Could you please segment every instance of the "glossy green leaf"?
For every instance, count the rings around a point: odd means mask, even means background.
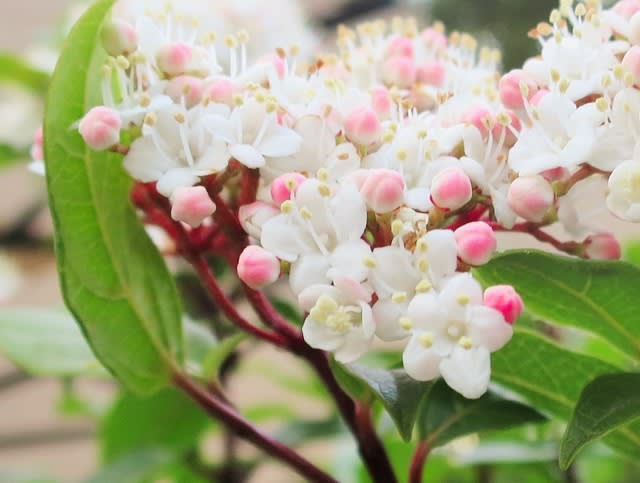
[[[431,448],[443,445],[452,440],[468,434],[505,429],[528,423],[542,423],[546,418],[533,409],[523,404],[501,398],[489,392],[477,400],[470,400],[465,398],[449,388],[442,379],[433,384],[426,395],[418,413],[417,427],[420,439],[426,441]]]
[[[583,388],[597,377],[609,373],[616,372],[617,368],[597,359],[569,351],[535,333],[525,329],[518,329],[513,338],[502,350],[492,354],[492,380],[523,397],[536,409],[565,421],[569,420]],[[640,424],[636,422],[615,431],[603,440],[611,447],[631,455],[635,454],[640,444]]]
[[[215,335],[213,335],[210,329],[203,324],[185,317],[183,321],[185,364],[188,373],[196,377],[204,377],[204,373],[203,364],[208,354],[217,346],[219,342]]]
[[[369,390],[383,405],[395,423],[400,434],[405,441],[411,440],[412,434],[418,411],[422,399],[433,383],[420,382],[409,377],[403,369],[388,370],[368,367],[359,364],[341,365],[334,363],[334,373],[344,389],[355,397],[359,395],[361,400],[367,395],[361,384],[352,381],[345,385],[346,376],[350,375],[365,383]]]
[[[581,394],[564,436],[560,449],[560,465],[564,468],[568,467],[582,448],[593,441],[632,421],[640,419],[640,373],[620,373],[601,376],[585,387]]]
[[[624,259],[629,262],[635,265],[640,266],[640,240],[636,240],[628,243],[624,248]]]
[[[640,268],[621,262],[609,262],[581,260],[534,251],[513,251],[497,256],[488,264],[475,270],[475,274],[485,285],[506,284],[513,285],[523,298],[527,310],[546,321],[575,327],[598,335],[622,351],[636,359],[640,358],[640,298],[636,295],[640,282]]]
[[[123,171],[121,157],[115,154],[94,152],[85,146],[79,134],[71,127],[90,107],[99,103],[100,69],[106,55],[99,43],[100,27],[114,0],[102,0],[95,3],[78,22],[67,39],[51,83],[45,117],[45,152],[50,203],[56,230],[56,250],[63,293],[67,304],[79,322],[96,355],[129,389],[142,393],[151,392],[167,384],[174,366],[181,360],[181,310],[173,281],[160,255],[146,234],[129,200],[131,181]]]
[[[73,318],[64,309],[6,308],[0,310],[0,353],[26,372],[39,376],[108,375],[96,359]]]
[[[206,356],[203,362],[203,377],[208,380],[218,379],[220,371],[224,363],[231,354],[246,337],[244,333],[240,333],[221,340],[216,346],[212,348]]]
[[[50,78],[49,74],[38,69],[28,64],[23,60],[8,52],[0,52],[0,82],[11,82],[22,86],[37,94],[43,95],[46,93]]]
[[[134,450],[159,448],[181,453],[195,446],[200,437],[208,426],[209,418],[198,406],[182,393],[172,388],[166,388],[148,398],[140,398],[132,394],[124,394],[115,404],[102,423],[100,430],[100,439],[102,447],[102,456],[105,461],[112,462]]]

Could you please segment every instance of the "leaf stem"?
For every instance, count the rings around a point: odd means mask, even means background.
[[[248,421],[231,408],[220,401],[185,375],[180,373],[173,376],[175,385],[185,392],[209,414],[220,421],[240,438],[247,440],[273,457],[285,463],[296,471],[308,481],[320,483],[338,483],[336,480],[291,449],[256,428]]]
[[[418,445],[415,450],[410,467],[408,483],[421,483],[422,481],[424,468],[426,461],[431,449],[426,441],[421,441]]]

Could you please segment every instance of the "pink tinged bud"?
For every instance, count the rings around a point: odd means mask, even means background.
[[[234,87],[233,83],[229,80],[225,79],[220,79],[212,82],[208,87],[206,91],[208,98],[212,101],[216,103],[231,104],[233,101]]]
[[[473,266],[479,266],[488,262],[491,258],[497,247],[497,243],[495,235],[492,229],[487,223],[481,222],[471,222],[459,228],[455,231],[455,237],[458,249],[458,255],[462,261]]]
[[[409,38],[405,37],[395,37],[390,43],[387,49],[386,53],[387,57],[401,56],[410,58],[414,58],[414,47],[412,42]]]
[[[361,186],[360,191],[366,203],[374,212],[381,214],[390,212],[400,207],[404,204],[404,193],[405,185],[403,177],[396,171],[385,169],[376,169],[370,171]]]
[[[512,286],[508,285],[499,285],[488,288],[485,292],[484,295],[483,305],[493,308],[501,313],[507,323],[512,324],[516,321],[523,311],[524,305],[522,299]]]
[[[177,42],[172,44],[166,45],[159,49],[156,55],[156,59],[158,67],[162,72],[170,76],[175,76],[182,75],[189,72],[193,57],[193,50],[189,45],[179,42]]]
[[[617,260],[621,258],[621,248],[620,244],[613,234],[607,233],[600,233],[589,237],[585,241],[585,253],[588,258],[598,260]]]
[[[490,126],[493,124],[493,117],[489,111],[485,108],[477,107],[478,108],[473,108],[466,112],[462,117],[462,122],[475,126],[480,132],[483,137],[488,136]]]
[[[44,160],[43,141],[44,141],[43,132],[43,128],[41,127],[35,132],[34,139],[34,143],[31,148],[30,154],[32,159],[36,161],[40,161]]]
[[[169,82],[166,90],[166,94],[173,99],[174,102],[181,103],[183,99],[187,108],[191,108],[198,104],[202,99],[204,89],[202,80],[195,77],[187,76],[179,76],[174,78]]]
[[[622,62],[623,67],[632,74],[635,83],[640,83],[640,46],[637,45],[630,48],[624,56]]]
[[[102,44],[109,55],[114,56],[127,55],[137,51],[138,38],[134,26],[127,22],[119,19],[114,19],[113,21],[105,25],[102,30],[101,35]]]
[[[348,139],[355,144],[367,146],[376,142],[380,138],[382,129],[380,122],[375,112],[369,107],[361,107],[354,110],[346,117],[345,124],[345,134]]]
[[[510,208],[518,215],[528,221],[535,222],[542,222],[549,210],[554,205],[555,195],[553,189],[548,181],[543,177],[539,175],[527,176],[517,178],[510,186],[507,197]]]
[[[400,56],[395,56],[387,59],[384,64],[383,69],[383,79],[386,84],[402,88],[409,88],[417,81],[417,68],[415,62],[411,58]]]
[[[526,75],[521,69],[515,69],[504,75],[499,82],[499,90],[501,100],[504,106],[510,109],[521,109],[524,105],[523,88],[524,88],[527,100],[537,93],[538,89],[537,85],[531,80]]]
[[[305,176],[299,173],[287,173],[276,178],[272,183],[270,192],[273,200],[278,207],[285,201],[290,200],[292,195],[302,183],[306,180]]]
[[[176,189],[171,198],[172,209],[171,214],[172,218],[177,221],[183,222],[195,228],[201,225],[204,220],[213,214],[216,210],[216,206],[209,196],[206,189],[200,185],[195,187],[181,187]]]
[[[384,87],[379,86],[374,88],[372,95],[372,104],[373,108],[377,115],[381,119],[385,119],[390,117],[392,109],[393,103],[389,91]]]
[[[437,61],[431,61],[433,62],[428,62],[418,67],[417,72],[417,80],[424,83],[437,87],[441,87],[445,81],[446,73],[445,65],[441,62]]]
[[[462,169],[455,167],[450,167],[441,171],[434,177],[431,187],[431,198],[435,205],[441,208],[445,208],[451,210],[455,210],[462,207],[470,201],[472,197],[472,187],[471,180]]]
[[[239,208],[238,217],[243,228],[252,238],[259,239],[261,235],[261,227],[265,222],[281,213],[280,209],[271,204],[266,203],[262,201],[257,201],[248,205],[244,205]]]
[[[546,95],[550,93],[550,91],[544,88],[539,90],[529,99],[530,104],[534,106],[537,106],[540,102]]]
[[[613,6],[612,10],[616,13],[622,16],[627,20],[631,18],[636,13],[640,12],[640,0],[622,0],[618,2]]]
[[[252,245],[247,247],[242,253],[239,258],[237,269],[238,276],[244,283],[253,289],[258,289],[271,284],[277,280],[280,274],[280,264],[277,258],[273,254],[259,246]]]
[[[104,106],[99,106],[91,109],[79,123],[79,131],[86,144],[93,149],[99,151],[105,150],[118,143],[120,138],[121,121],[118,113],[114,110]]]

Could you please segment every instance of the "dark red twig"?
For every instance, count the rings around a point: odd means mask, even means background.
[[[408,483],[421,483],[422,481],[424,468],[426,460],[430,451],[430,447],[427,443],[423,441],[418,444],[414,453],[411,464],[409,474]]]

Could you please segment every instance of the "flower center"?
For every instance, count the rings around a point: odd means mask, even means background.
[[[322,295],[317,301],[314,307],[311,309],[310,314],[313,319],[323,324],[332,331],[341,334],[348,332],[351,328],[360,326],[362,321],[362,312],[359,306],[340,306],[334,299],[327,295]]]

